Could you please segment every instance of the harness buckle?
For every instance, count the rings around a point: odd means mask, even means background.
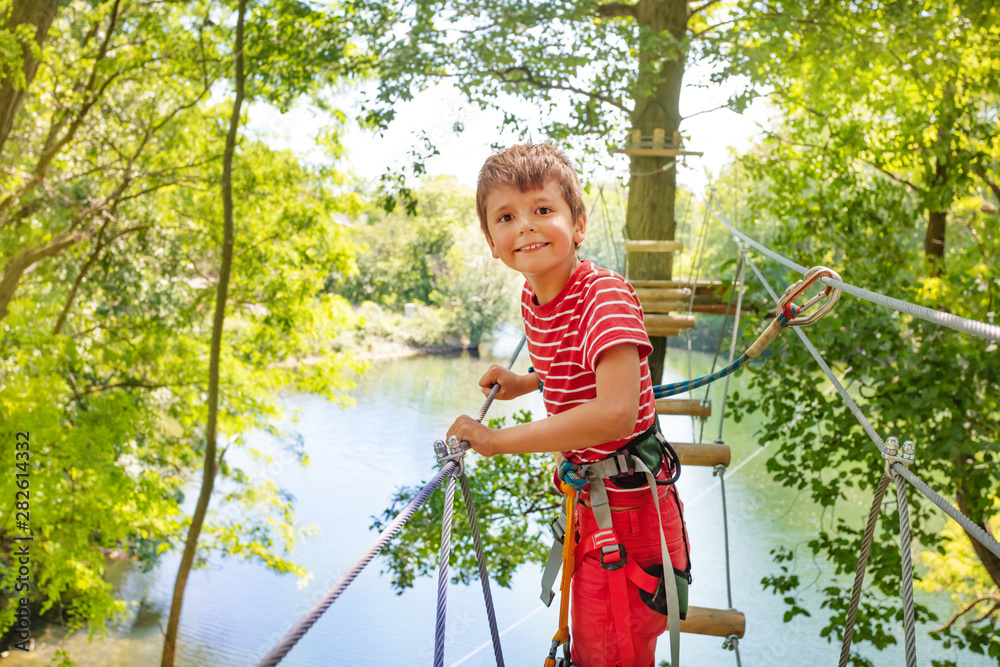
[[[821,266],[815,266],[807,271],[803,278],[787,288],[784,294],[779,301],[776,316],[784,314],[789,321],[787,326],[807,326],[817,321],[833,310],[840,296],[840,290],[827,285],[824,291],[808,300],[796,313],[793,308],[795,299],[802,295],[807,288],[822,277],[828,277],[840,281],[841,277],[837,272],[829,268]],[[800,317],[804,312],[817,304],[825,297],[829,297],[828,301],[807,317]]]
[[[613,571],[625,567],[627,560],[627,553],[625,547],[620,543],[615,545],[618,549],[606,553],[602,548],[600,556],[601,567],[605,570]]]

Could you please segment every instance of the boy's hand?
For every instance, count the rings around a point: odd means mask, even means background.
[[[493,364],[479,381],[484,396],[488,396],[492,389],[494,384],[499,384],[501,388],[495,398],[502,400],[509,400],[520,396],[530,391],[523,388],[524,378],[502,366]],[[533,379],[535,374],[529,374]]]
[[[481,455],[489,457],[500,452],[495,451],[494,436],[498,430],[488,428],[470,417],[463,415],[458,417],[448,431],[446,439],[454,435],[461,441],[468,441],[472,449]]]

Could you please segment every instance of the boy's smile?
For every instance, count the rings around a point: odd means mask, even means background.
[[[586,216],[574,222],[571,210],[555,180],[548,180],[543,188],[522,192],[513,186],[501,186],[489,193],[486,202],[487,225],[489,232],[487,239],[494,256],[511,268],[523,274],[535,293],[540,305],[558,295],[580,263],[576,256],[576,244],[582,242],[585,234]]]

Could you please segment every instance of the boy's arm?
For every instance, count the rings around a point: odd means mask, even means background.
[[[476,451],[485,456],[506,453],[548,452],[586,448],[627,437],[633,432],[639,408],[640,388],[640,361],[637,345],[627,343],[608,348],[599,356],[596,367],[596,398],[566,411],[541,420],[513,426],[498,430],[489,428],[466,416],[459,417],[448,431],[448,436],[454,435],[469,442]]]

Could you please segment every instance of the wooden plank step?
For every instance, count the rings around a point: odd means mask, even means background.
[[[731,450],[728,445],[707,443],[670,443],[680,460],[682,466],[687,465],[713,467],[720,464],[728,467],[731,462]]]
[[[627,252],[673,252],[683,250],[683,242],[674,240],[625,240],[624,247]]]
[[[692,315],[678,315],[650,314],[644,316],[643,320],[648,332],[650,325],[660,328],[683,329],[693,328],[695,325],[695,317]]]
[[[680,631],[686,633],[725,637],[734,634],[742,638],[745,632],[745,615],[737,610],[717,609],[689,606],[685,620],[680,621]]]
[[[687,310],[690,302],[676,301],[648,300],[639,299],[644,313],[649,314],[664,314],[671,313],[682,310]]]
[[[719,296],[726,292],[733,281],[701,279],[694,281],[686,279],[664,280],[637,280],[629,281],[636,290],[643,289],[682,289],[686,288],[695,290],[696,296],[709,295]]]
[[[711,416],[711,403],[703,404],[701,400],[697,399],[676,399],[666,398],[655,400],[657,414],[672,415],[683,415],[694,416],[704,418]]]
[[[690,290],[681,288],[635,288],[636,294],[640,301],[644,302],[648,300],[655,301],[682,301],[685,299],[690,299]]]
[[[668,327],[652,327],[646,326],[647,335],[651,338],[657,338],[676,337],[681,335],[681,330]]]

